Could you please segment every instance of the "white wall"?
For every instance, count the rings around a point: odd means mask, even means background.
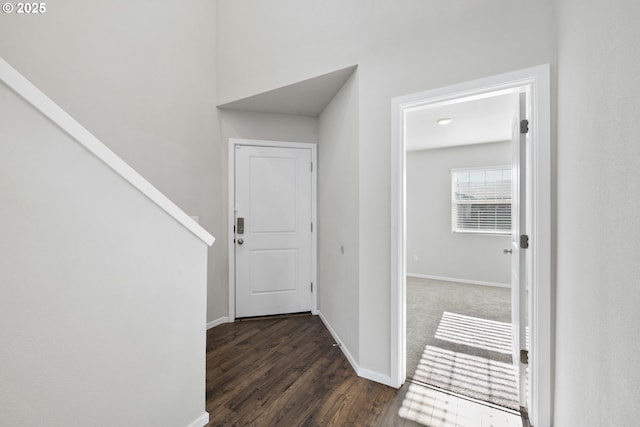
[[[221,151],[216,118],[215,63],[216,30],[215,2],[208,0],[194,0],[176,7],[176,2],[165,0],[150,2],[66,0],[47,4],[47,12],[41,15],[0,14],[0,55],[99,139],[187,213],[198,216],[202,226],[217,237],[226,233],[226,208],[219,199],[226,191],[219,162],[227,162]],[[226,248],[216,244],[209,251],[208,288],[213,299],[219,297],[220,287],[226,283]]]
[[[555,62],[553,1],[549,0],[534,2],[516,2],[508,0],[438,2],[406,0],[386,0],[373,3],[363,0],[350,1],[274,0],[259,2],[248,0],[218,0],[218,65],[217,82],[220,102],[227,102],[280,87],[354,64],[358,64],[359,96],[359,281],[359,365],[382,379],[390,375],[390,205],[390,100],[394,97],[544,63]]]
[[[389,240],[389,100],[393,97],[543,63],[556,63],[556,29],[559,65],[558,215],[556,398],[556,425],[626,425],[639,417],[634,399],[638,382],[637,342],[629,337],[628,325],[638,324],[637,245],[638,223],[632,213],[638,211],[636,166],[639,145],[633,143],[638,94],[638,58],[633,48],[639,35],[634,19],[638,14],[638,3],[632,0],[582,2],[575,0],[516,2],[508,0],[437,2],[405,0],[370,2],[359,0],[298,1],[200,0],[178,8],[171,1],[159,0],[153,3],[66,1],[49,5],[46,15],[25,17],[0,14],[0,55],[15,66],[190,214],[199,215],[204,226],[218,236],[226,236],[226,206],[215,204],[226,199],[225,143],[217,133],[215,105],[279,87],[350,65],[359,63],[359,233],[359,364],[382,374],[389,373]],[[211,298],[223,297],[227,286],[225,244],[216,245],[209,258]],[[604,211],[602,200],[618,207]]]
[[[506,285],[510,284],[510,257],[503,255],[503,248],[510,248],[510,236],[500,235],[487,235],[451,232],[451,168],[486,167],[511,164],[510,142],[501,142],[408,152],[406,158],[406,218],[407,274],[413,274],[444,277]]]
[[[228,138],[262,139],[266,140],[314,143],[318,143],[318,118],[307,116],[244,111],[224,110],[220,109],[219,114],[219,120],[223,145],[228,143]]]
[[[640,57],[637,53],[640,34],[637,18],[640,14],[640,3],[630,0],[610,2],[598,0],[587,2],[560,0],[558,10],[558,166],[557,271],[555,421],[557,426],[637,425],[640,414],[640,405],[637,398],[640,388],[640,343],[634,332],[640,322],[640,240],[640,219],[640,176],[638,170],[640,147],[637,134],[637,119],[640,114]]]
[[[47,425],[72,426],[105,425],[132,426],[148,425],[187,426],[205,415],[205,366],[206,268],[207,246],[185,228],[6,87],[0,83],[0,127],[3,141],[0,145],[0,327],[0,425]]]
[[[359,230],[358,189],[358,80],[356,71],[325,109],[319,118],[318,175],[318,281],[319,285],[318,304],[320,311],[327,322],[339,337],[343,347],[354,360],[358,361],[358,324],[359,320],[358,299],[359,278],[358,273],[359,252],[358,237]]]
[[[639,144],[633,144],[640,91],[635,71],[640,68],[634,48],[639,37],[635,19],[640,13],[637,1],[569,0],[526,2],[505,0],[438,2],[406,0],[367,2],[360,0],[297,1],[197,0],[177,8],[173,2],[158,0],[151,5],[126,1],[98,2],[71,0],[50,4],[45,16],[0,15],[0,54],[182,207],[217,236],[226,236],[226,206],[215,204],[226,200],[225,143],[217,133],[215,105],[276,88],[353,64],[359,64],[359,203],[359,364],[382,374],[389,373],[389,100],[393,97],[543,63],[556,63],[556,39],[559,67],[557,241],[556,425],[627,425],[637,421],[638,343],[630,337],[629,325],[638,324],[638,240],[638,222],[633,213],[638,211],[636,162]],[[227,285],[225,244],[216,245],[209,258],[209,290],[214,299],[225,295]]]

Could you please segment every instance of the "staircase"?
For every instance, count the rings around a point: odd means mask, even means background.
[[[15,70],[0,57],[0,270],[0,425],[109,426],[204,426],[209,421],[205,408],[205,360],[207,253],[213,237]]]

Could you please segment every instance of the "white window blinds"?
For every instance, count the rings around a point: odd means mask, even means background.
[[[452,180],[452,232],[460,232],[494,234],[511,234],[511,168],[507,166],[500,167],[469,169],[455,169],[451,170]]]

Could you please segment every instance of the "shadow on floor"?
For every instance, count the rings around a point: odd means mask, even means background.
[[[415,278],[407,278],[407,373],[409,378],[450,391],[512,409],[519,409],[517,395],[515,373],[511,359],[510,289],[505,288],[489,287]]]

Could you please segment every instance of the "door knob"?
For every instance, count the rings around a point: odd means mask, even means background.
[[[237,242],[240,246],[241,245],[244,243],[244,240],[242,239],[238,239]]]
[[[512,251],[514,250],[510,249],[503,249],[503,254],[512,254]]]

